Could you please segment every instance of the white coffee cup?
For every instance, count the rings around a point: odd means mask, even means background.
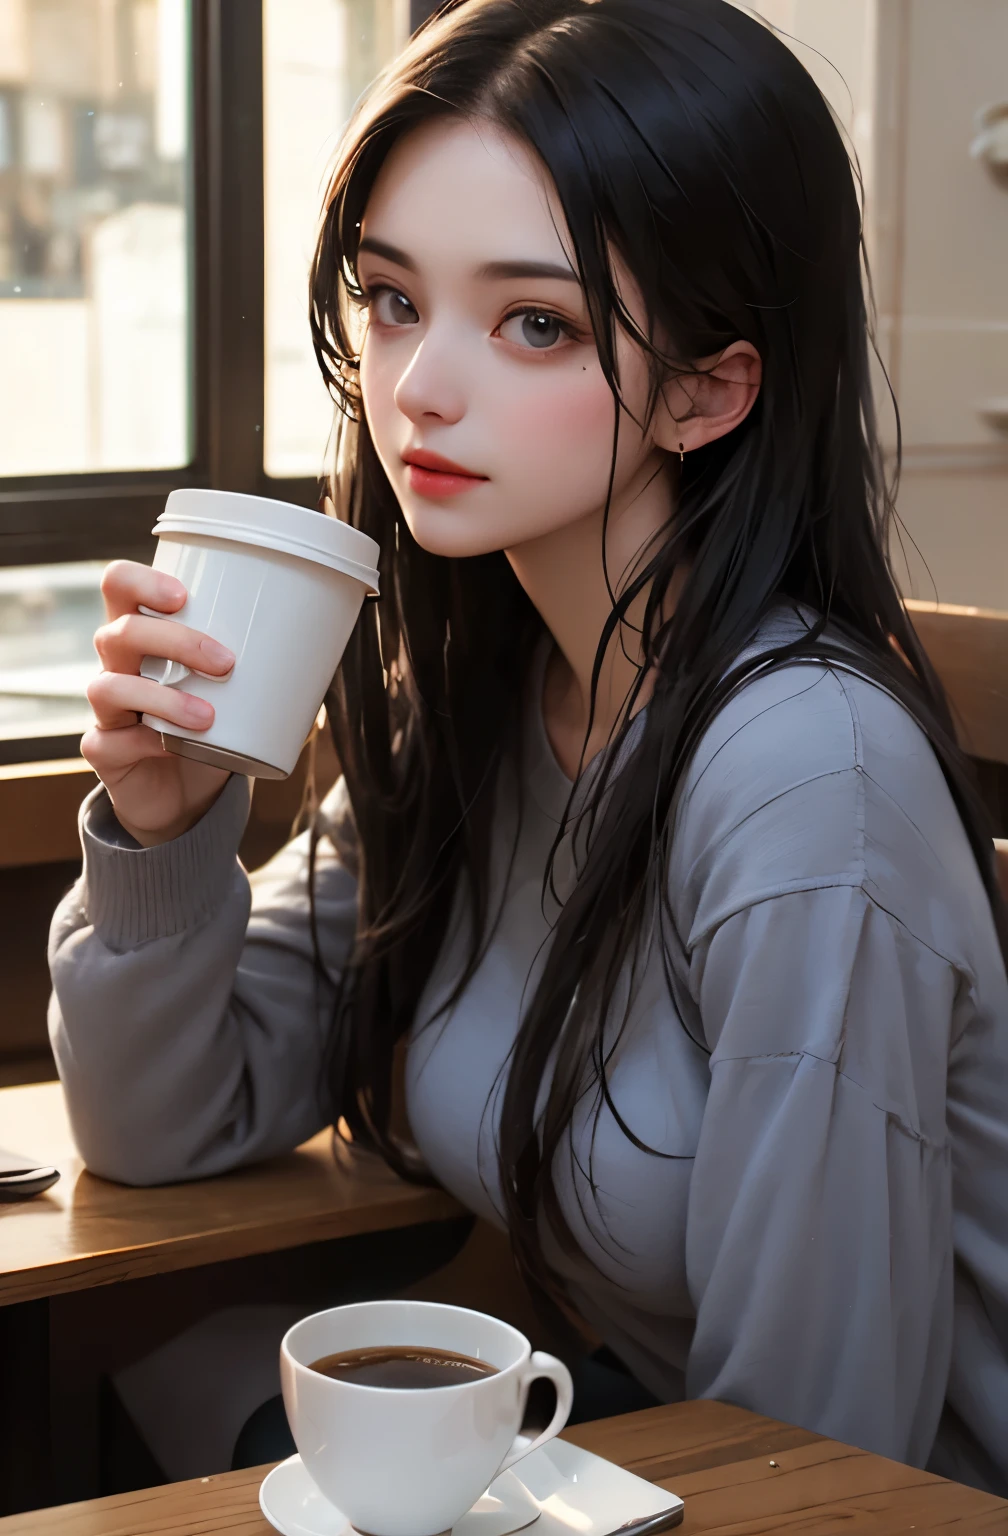
[[[513,1327],[489,1315],[449,1305],[409,1301],[376,1301],[343,1306],[307,1317],[289,1330],[281,1342],[280,1371],[284,1402],[291,1431],[306,1469],[321,1491],[359,1531],[374,1536],[432,1536],[448,1530],[483,1495],[493,1478],[562,1430],[573,1402],[570,1371],[552,1355],[532,1351],[528,1340]],[[309,1367],[324,1356],[360,1348],[397,1345],[449,1350],[496,1366],[496,1373],[456,1385],[412,1390],[371,1386],[325,1376]],[[558,1403],[549,1426],[530,1443],[516,1442],[531,1381],[545,1376],[555,1383]]]
[[[235,652],[236,665],[225,678],[205,676],[156,656],[145,657],[140,674],[169,686],[185,685],[186,691],[212,703],[216,713],[210,729],[196,732],[146,713],[142,722],[161,733],[165,747],[177,754],[253,776],[280,779],[291,773],[335,672],[366,595],[378,593],[378,545],[366,535],[332,517],[281,502],[243,494],[201,489],[173,490],[154,529],[159,541],[152,566],[178,578],[189,592],[185,605],[174,615],[146,613],[208,634]]]

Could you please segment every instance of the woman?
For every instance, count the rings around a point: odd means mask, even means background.
[[[111,567],[87,755],[105,783],[83,808],[84,876],[53,924],[54,1045],[81,1151],[96,1172],[139,1183],[199,1177],[286,1149],[336,1118],[405,1173],[436,1178],[476,1212],[508,1228],[521,1272],[560,1313],[585,1321],[655,1397],[719,1396],[882,1453],[1008,1493],[1008,1001],[991,841],[939,687],[904,615],[885,554],[891,510],[873,418],[857,192],[840,135],[813,81],[771,32],[720,0],[470,0],[426,26],[357,112],[339,153],[311,277],[315,350],[342,417],[338,507],[381,543],[383,599],[359,623],[328,702],[344,775],[316,825],[249,884],[235,856],[249,801],[246,781],[164,754],[138,713],[209,724],[209,709],[137,676],[144,652],[167,653],[163,627],[137,609],[178,610],[180,584],[136,566]],[[223,673],[231,660],[179,625],[172,657]],[[405,1042],[406,1135],[392,1125],[398,1043]]]

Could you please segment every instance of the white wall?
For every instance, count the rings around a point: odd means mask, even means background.
[[[906,455],[898,509],[920,553],[911,552],[906,587],[914,595],[970,605],[1008,609],[1008,437],[983,419],[984,402],[1008,395],[1008,185],[998,182],[969,153],[977,108],[1008,96],[1008,3],[998,0],[881,0],[879,16],[878,144],[879,247],[877,261],[880,305],[885,317],[891,373],[901,411]]]
[[[904,465],[898,508],[907,532],[905,566],[896,550],[897,570],[909,594],[969,605],[1008,608],[1008,437],[983,418],[984,402],[1008,397],[1008,182],[997,183],[969,153],[977,108],[1008,96],[1008,0],[756,0],[752,7],[788,38],[850,133],[864,172],[867,192],[866,228],[879,308],[879,339],[896,393],[903,431]],[[880,387],[880,415],[887,446],[895,446],[895,421]]]

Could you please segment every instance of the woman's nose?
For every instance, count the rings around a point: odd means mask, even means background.
[[[429,332],[421,341],[395,389],[394,398],[397,408],[413,422],[434,418],[450,424],[458,421],[466,411],[460,366],[447,339],[439,340]]]

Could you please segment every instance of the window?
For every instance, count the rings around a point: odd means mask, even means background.
[[[265,353],[264,465],[268,476],[318,476],[332,422],[332,407],[313,353],[308,323],[307,279],[330,162],[342,128],[358,96],[404,42],[410,28],[407,0],[264,0]]]
[[[7,744],[6,759],[39,757],[38,744],[49,739],[77,741],[92,721],[86,698],[86,686],[97,665],[90,640],[104,613],[99,588],[102,562],[78,562],[52,565],[0,568],[0,746]]]
[[[306,277],[328,162],[345,119],[363,88],[432,5],[410,0],[0,0],[0,762],[74,754],[90,717],[84,689],[97,664],[90,640],[102,612],[98,585],[104,561],[117,556],[150,559],[152,526],[173,486],[189,484],[229,487],[315,504],[332,412],[313,359],[307,322]]]
[[[190,453],[188,356],[189,262],[187,7],[184,0],[125,0],[114,6],[91,0],[5,0],[0,38],[0,358],[0,476],[50,475],[63,472],[160,468],[187,464]]]

